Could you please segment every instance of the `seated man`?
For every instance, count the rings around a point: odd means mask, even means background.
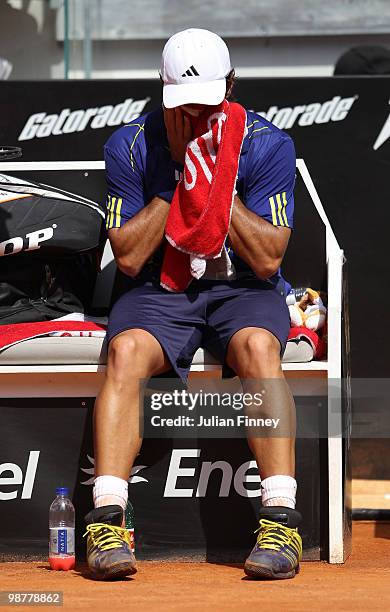
[[[105,381],[96,401],[94,417],[95,455],[94,509],[87,516],[89,569],[95,578],[107,579],[134,573],[137,567],[122,524],[127,501],[130,470],[141,446],[139,423],[139,381],[172,369],[186,382],[193,355],[200,346],[204,346],[243,380],[278,380],[277,388],[270,396],[272,406],[289,426],[287,431],[295,431],[295,406],[281,368],[281,359],[287,340],[290,321],[285,299],[285,288],[279,270],[289,239],[293,220],[295,169],[295,151],[290,137],[258,115],[229,102],[234,80],[228,49],[221,38],[207,30],[191,29],[175,34],[166,44],[162,55],[163,106],[117,130],[106,143],[105,154],[108,189],[107,229],[117,265],[122,274],[122,293],[110,312],[108,331],[109,352]],[[173,195],[179,181],[188,190],[192,189],[191,177],[182,174],[184,161],[188,170],[195,167],[194,157],[188,162],[188,144],[201,117],[214,117],[219,105],[240,107],[242,114],[242,137],[237,156],[238,174],[229,196],[232,209],[226,236],[226,258],[209,259],[203,274],[182,291],[168,291],[161,283],[162,262],[167,248],[165,229]],[[292,578],[298,570],[302,549],[301,538],[296,530],[301,517],[295,509],[296,483],[294,476],[294,437],[257,437],[249,433],[248,442],[257,462],[262,480],[262,504],[257,542],[245,564],[245,572],[252,577]]]

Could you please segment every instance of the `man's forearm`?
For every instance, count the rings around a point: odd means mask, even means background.
[[[289,228],[276,227],[249,210],[245,206],[237,196],[235,196],[230,228],[229,229],[229,239],[234,252],[249,265],[258,277],[265,279],[271,277],[278,269],[280,265],[287,246],[290,233]]]
[[[169,210],[169,204],[164,200],[158,197],[154,197],[151,202],[132,218],[125,223],[121,228],[110,229],[108,234],[117,265],[121,271],[130,276],[134,277],[139,273],[145,263],[160,245],[163,239],[166,221]]]

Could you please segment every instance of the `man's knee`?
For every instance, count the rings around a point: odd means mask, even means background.
[[[280,344],[277,338],[272,334],[265,330],[259,329],[253,331],[246,336],[241,348],[241,356],[237,354],[237,360],[238,364],[242,364],[242,369],[244,370],[241,374],[248,378],[257,378],[262,376],[266,377],[271,375],[277,371],[280,367]]]
[[[152,347],[145,341],[145,337],[137,332],[139,330],[130,330],[126,332],[119,334],[112,339],[109,345],[108,360],[108,364],[116,376],[135,377],[146,377],[152,374],[154,361]]]

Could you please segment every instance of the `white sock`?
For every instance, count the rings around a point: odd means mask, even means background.
[[[284,506],[295,509],[296,495],[297,485],[296,481],[293,477],[285,475],[276,475],[267,478],[261,481],[262,493],[262,506]]]
[[[128,482],[118,477],[109,475],[95,477],[93,491],[93,499],[95,508],[101,507],[107,505],[120,505],[124,511],[125,510],[128,497]]]

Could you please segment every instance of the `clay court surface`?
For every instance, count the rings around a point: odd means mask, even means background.
[[[0,590],[60,590],[64,592],[64,609],[116,610],[128,609],[137,610],[195,610],[203,612],[207,610],[287,610],[292,611],[315,610],[390,610],[390,524],[354,523],[353,554],[345,565],[330,565],[326,563],[309,562],[302,564],[301,573],[293,580],[270,582],[260,582],[244,579],[241,567],[203,563],[165,563],[143,562],[134,578],[112,583],[93,582],[86,577],[84,565],[74,572],[51,572],[45,562],[26,563],[16,562],[2,564],[0,571]],[[18,606],[25,611],[30,608]]]

